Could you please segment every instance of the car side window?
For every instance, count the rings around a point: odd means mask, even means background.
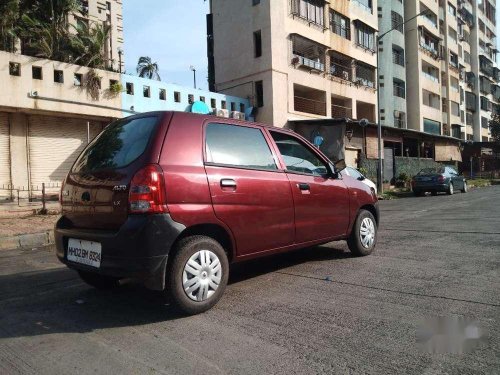
[[[206,159],[207,163],[261,170],[277,170],[277,166],[268,144],[261,130],[257,128],[247,127],[235,125],[216,123],[209,123],[206,128]]]
[[[361,177],[362,176],[360,172],[359,173],[356,169],[349,167],[348,166],[349,171],[349,175],[352,177],[357,179]]]
[[[285,134],[271,131],[271,134],[281,154],[286,165],[287,171],[308,174],[316,176],[324,176],[328,171],[327,165],[299,140],[292,136]]]

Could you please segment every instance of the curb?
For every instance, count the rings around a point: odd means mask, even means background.
[[[0,237],[0,250],[6,250],[26,248],[31,248],[40,246],[44,246],[54,244],[54,234],[52,230],[44,232],[18,235],[6,237]]]

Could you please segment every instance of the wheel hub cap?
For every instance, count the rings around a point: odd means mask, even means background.
[[[206,300],[212,296],[218,288],[221,281],[222,273],[222,269],[220,261],[216,254],[208,250],[201,250],[191,256],[184,266],[183,275],[183,287],[186,294],[190,299],[200,302]]]
[[[370,218],[364,218],[361,224],[360,229],[360,235],[361,243],[365,248],[369,248],[373,245],[375,238],[375,226],[372,219]]]

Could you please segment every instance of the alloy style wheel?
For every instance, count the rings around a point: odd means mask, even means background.
[[[452,183],[450,183],[449,188],[449,195],[453,195],[454,193],[454,188]]]
[[[182,278],[183,288],[186,294],[191,300],[199,302],[209,299],[215,292],[221,283],[222,273],[222,268],[221,263],[216,254],[208,250],[201,250],[192,255],[186,263],[184,267]]]
[[[372,219],[368,217],[365,217],[362,221],[361,225],[360,226],[360,237],[361,243],[365,248],[369,248],[373,245],[375,238],[375,226]]]

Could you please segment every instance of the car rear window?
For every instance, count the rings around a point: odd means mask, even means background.
[[[437,167],[433,168],[425,168],[421,170],[418,174],[418,175],[435,174],[439,174],[444,173],[444,168],[440,167]]]
[[[90,143],[78,158],[73,167],[72,172],[88,172],[106,169],[115,169],[124,167],[134,161],[143,154],[155,129],[158,122],[158,116],[152,116],[133,119],[125,119],[116,121],[105,128],[103,132]]]

